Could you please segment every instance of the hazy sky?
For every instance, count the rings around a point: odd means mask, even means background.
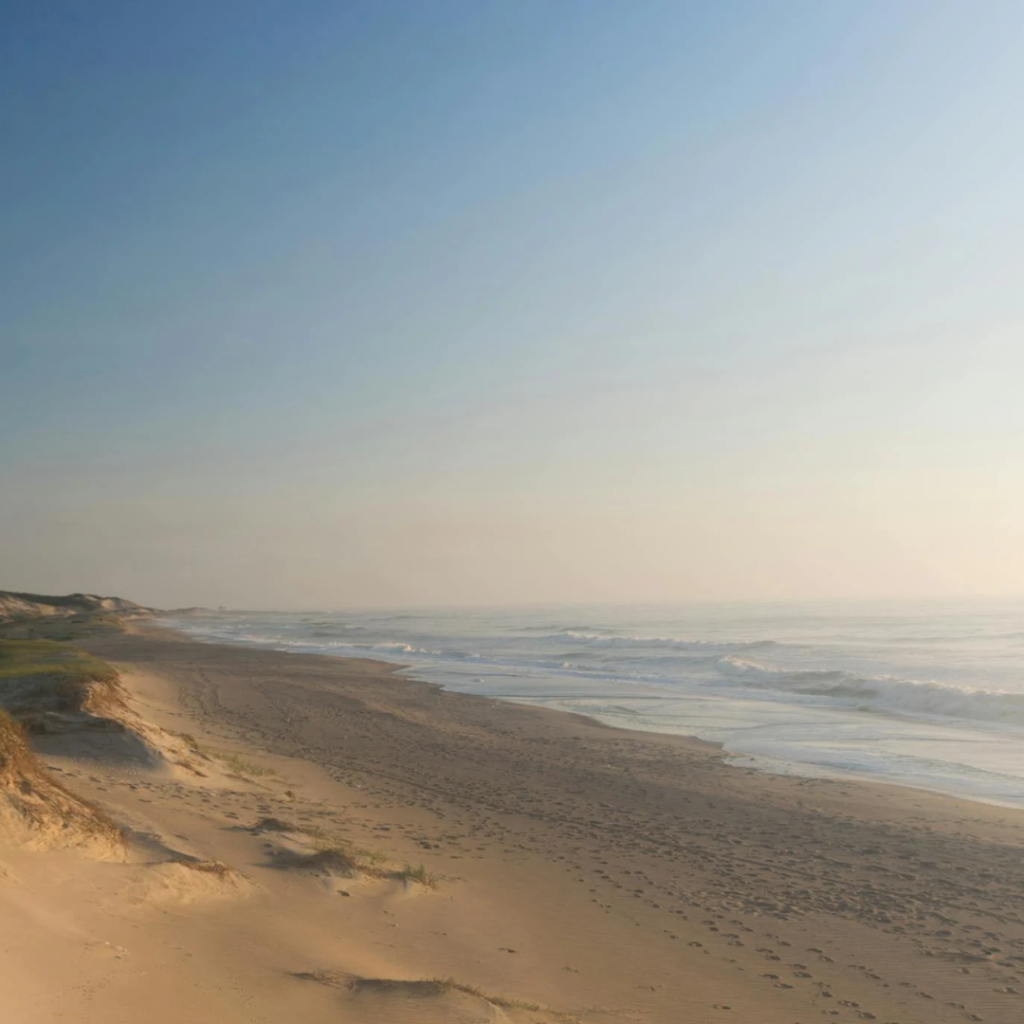
[[[1024,590],[1024,4],[937,0],[711,3],[606,0],[38,2],[8,5],[0,49],[0,588],[117,593],[150,603],[301,607],[377,604],[994,594]]]

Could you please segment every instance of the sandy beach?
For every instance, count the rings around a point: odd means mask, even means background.
[[[130,707],[129,728],[38,736],[33,745],[57,778],[128,832],[127,850],[100,857],[79,850],[4,848],[0,857],[0,975],[13,1022],[135,1022],[541,1021],[775,1024],[867,1020],[907,1024],[971,1021],[1013,1024],[1024,1017],[1024,815],[896,787],[776,776],[728,765],[713,746],[679,738],[614,730],[573,715],[438,690],[380,663],[201,644],[147,628],[85,640],[83,647],[117,667]],[[351,862],[329,851],[359,851]]]
[[[3,7],[0,294],[0,1024],[1024,1024],[1024,209],[1022,205],[1024,3],[572,0],[150,3],[24,3]]]

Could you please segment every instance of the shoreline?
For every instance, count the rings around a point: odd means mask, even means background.
[[[0,981],[11,992],[19,1024],[104,1024],[111,1019],[263,1024],[291,1018],[321,1024],[804,1024],[823,1018],[901,1024],[1016,1024],[1024,1015],[1024,817],[1019,813],[891,785],[787,776],[730,764],[722,751],[701,740],[610,727],[579,714],[456,692],[410,677],[390,663],[199,642],[149,625],[79,641],[119,672],[121,721],[36,735],[36,754],[65,788],[125,831],[125,855],[95,863],[79,850],[0,849]]]
[[[528,696],[482,693],[451,688],[442,682],[422,679],[416,675],[417,665],[374,657],[366,658],[309,651],[296,651],[283,647],[263,646],[225,640],[209,640],[193,636],[173,626],[161,624],[146,627],[176,635],[189,642],[270,651],[290,655],[334,658],[341,661],[351,660],[372,662],[393,670],[397,675],[419,684],[436,686],[448,693],[471,695],[580,717],[606,728],[643,735],[672,736],[707,745],[722,752],[726,759],[723,763],[740,768],[749,768],[773,776],[852,782],[869,786],[893,787],[913,793],[923,793],[1024,814],[1024,795],[1019,804],[943,787],[918,784],[906,780],[882,778],[868,773],[842,769],[816,763],[778,758],[728,749],[727,742],[705,738],[697,734],[640,728],[603,719],[597,715],[551,705],[561,697],[532,698]],[[618,699],[679,700],[677,695],[631,694],[622,694]],[[601,694],[601,699],[615,699],[614,695]],[[920,724],[918,719],[905,719],[912,724]],[[946,723],[936,722],[923,724],[941,726]],[[893,720],[904,720],[899,716],[893,715]],[[1020,785],[1024,794],[1024,778]]]
[[[410,678],[390,663],[263,650],[149,635],[91,640],[86,647],[131,672],[158,675],[183,714],[207,733],[266,756],[312,765],[337,788],[335,799],[364,820],[365,836],[386,836],[395,854],[453,881],[446,896],[456,903],[472,892],[487,922],[517,922],[515,942],[473,938],[450,972],[572,1012],[585,1021],[606,1019],[581,1008],[598,1006],[651,1023],[687,1020],[790,1024],[820,1016],[919,1024],[980,1018],[990,1024],[1015,1024],[1024,1009],[1024,855],[1024,815],[887,783],[797,778],[727,764],[721,752],[697,739],[611,728],[578,715],[451,691]]]

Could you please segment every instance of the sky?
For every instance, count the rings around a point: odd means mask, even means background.
[[[199,604],[270,608],[998,595],[1024,592],[1024,6],[1014,2],[531,0],[60,2],[10,4],[0,48],[0,588],[116,594],[163,607]]]

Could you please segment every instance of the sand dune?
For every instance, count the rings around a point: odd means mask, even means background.
[[[108,859],[123,859],[126,851],[122,833],[113,820],[96,807],[59,784],[30,748],[24,729],[4,712],[0,710],[0,834],[7,844],[38,849],[75,846],[93,856]]]
[[[33,631],[42,625],[39,620],[48,618],[81,619],[93,616],[113,615],[122,620],[152,617],[153,610],[126,599],[79,593],[68,595],[46,595],[0,590],[0,622],[23,624],[25,631]]]
[[[156,903],[193,904],[212,900],[241,898],[253,892],[252,883],[240,872],[221,862],[196,860],[183,857],[175,860],[151,864],[144,873],[139,872],[127,898],[148,905]]]

